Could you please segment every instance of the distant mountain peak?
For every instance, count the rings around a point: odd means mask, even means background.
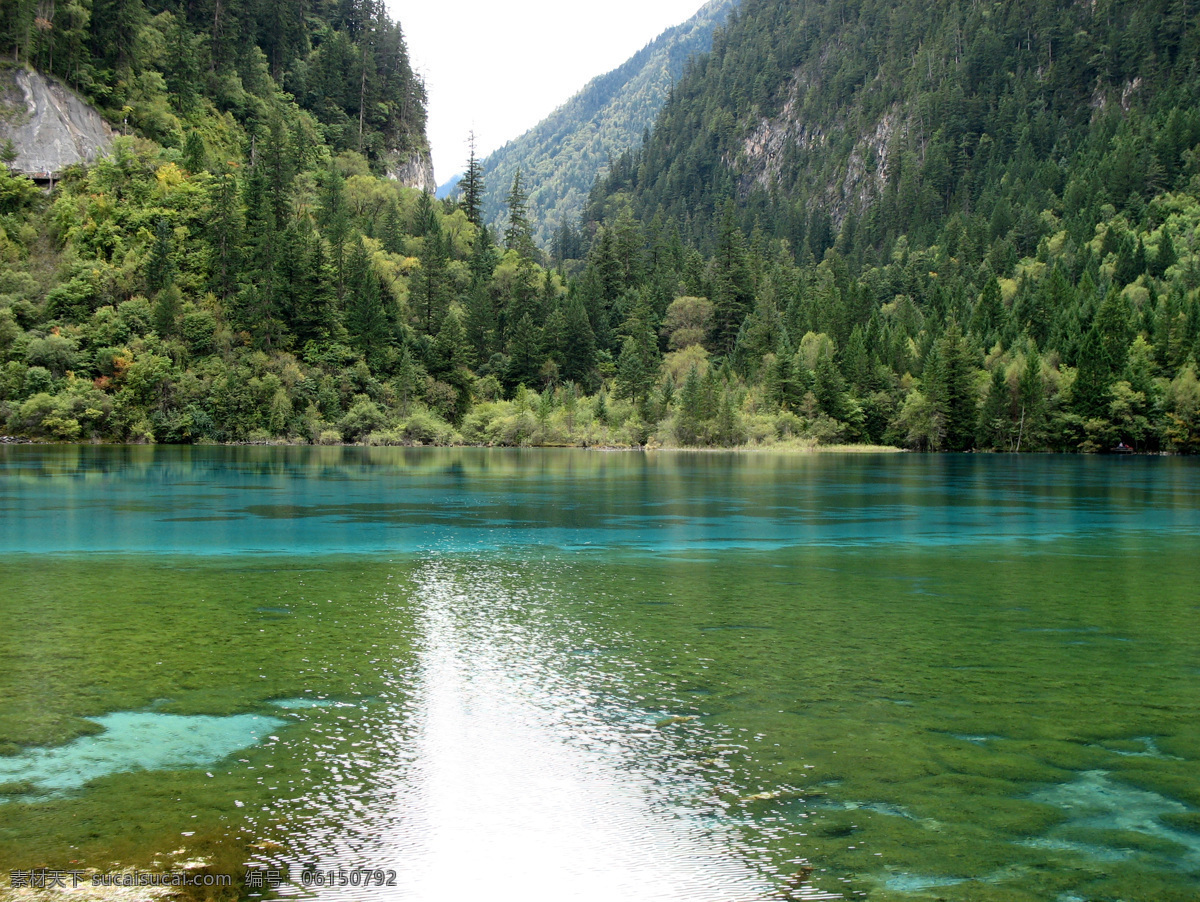
[[[671,88],[691,58],[710,49],[714,30],[723,23],[739,0],[710,0],[690,20],[667,29],[618,67],[593,79],[569,100],[532,129],[490,154],[483,162],[483,172],[488,191],[484,213],[492,223],[502,219],[505,198],[519,167],[528,190],[530,219],[537,224],[536,240],[546,247],[556,227],[581,217],[593,184],[612,158],[639,145],[645,132],[652,125],[669,96]]]
[[[453,175],[445,182],[437,186],[436,195],[437,200],[442,200],[455,194],[459,185],[465,173],[459,172]]]

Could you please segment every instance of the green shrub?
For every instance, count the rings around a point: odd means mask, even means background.
[[[461,438],[448,423],[430,411],[417,409],[404,422],[402,426],[402,433],[410,443],[443,445],[448,444],[456,444],[461,442]]]
[[[76,343],[55,333],[42,338],[36,338],[30,341],[26,350],[26,360],[32,366],[45,367],[57,378],[76,367]]]
[[[387,418],[383,410],[366,395],[358,395],[347,412],[342,418],[339,424],[344,439],[348,442],[355,442],[372,432],[380,429],[385,425]]]

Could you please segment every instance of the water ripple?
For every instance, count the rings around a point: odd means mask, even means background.
[[[718,757],[722,750],[697,720],[685,714],[640,710],[620,694],[622,669],[635,665],[613,656],[581,656],[574,653],[589,640],[569,624],[556,621],[554,639],[529,622],[544,600],[536,583],[511,588],[515,575],[492,565],[431,562],[419,569],[412,603],[417,607],[417,664],[403,678],[412,682],[411,702],[401,708],[364,705],[374,749],[338,749],[322,761],[332,778],[310,796],[294,800],[288,826],[290,858],[265,862],[289,867],[295,894],[303,870],[396,870],[395,887],[329,886],[313,891],[319,899],[472,899],[517,891],[523,900],[692,900],[736,902],[777,898],[714,786],[701,768],[684,766],[701,745]],[[334,709],[285,700],[286,707],[326,719]],[[799,885],[790,898],[840,898]],[[313,724],[329,738],[330,720]]]

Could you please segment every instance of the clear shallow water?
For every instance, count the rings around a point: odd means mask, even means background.
[[[396,887],[323,889],[317,898],[731,899],[1195,899],[1200,891],[1200,606],[1193,588],[1200,524],[1200,472],[1190,460],[972,457],[629,454],[455,450],[39,448],[0,448],[0,870],[80,860],[93,866],[223,850],[263,866],[396,869]]]
[[[17,755],[0,757],[0,784],[26,784],[21,792],[0,795],[0,804],[16,799],[32,802],[80,789],[93,780],[118,772],[198,768],[215,763],[241,749],[259,743],[273,729],[285,722],[276,718],[249,714],[224,717],[168,715],[151,712],[119,712],[90,719],[101,731],[97,734],[81,736],[62,746],[48,748],[32,747]]]

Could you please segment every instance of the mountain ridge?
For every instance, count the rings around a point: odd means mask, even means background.
[[[503,222],[505,199],[519,167],[529,194],[529,213],[536,223],[535,238],[541,246],[548,247],[556,228],[579,219],[594,181],[607,165],[609,159],[638,144],[667,98],[670,88],[692,56],[709,48],[714,30],[721,25],[738,0],[710,0],[687,21],[667,29],[616,68],[592,79],[579,91],[530,130],[488,155],[482,162],[484,181],[489,188],[483,209],[489,223]]]
[[[803,0],[747,0],[738,9],[737,24],[719,35],[712,51],[681,80],[652,131],[650,146],[630,154],[602,195],[625,191],[644,218],[656,211],[686,218],[707,217],[709,230],[724,198],[736,198],[747,207],[746,225],[755,216],[772,220],[776,234],[801,247],[810,231],[814,206],[839,231],[849,214],[894,219],[883,233],[922,231],[926,240],[952,210],[983,201],[986,190],[1012,194],[1019,179],[1024,196],[1007,198],[1010,203],[1036,204],[1028,171],[1044,163],[1057,167],[1055,191],[1062,200],[1078,152],[1104,153],[1087,143],[1106,128],[1116,132],[1129,110],[1170,114],[1181,82],[1196,71],[1196,29],[1173,3],[1024,4],[867,3],[831,5]],[[1126,173],[1144,182],[1133,191],[1120,174],[1105,172],[1119,209],[1133,192],[1149,196],[1144,179],[1150,156],[1134,154]],[[1182,148],[1153,148],[1169,178],[1180,172]],[[1002,168],[1010,173],[1009,187],[998,187]]]

